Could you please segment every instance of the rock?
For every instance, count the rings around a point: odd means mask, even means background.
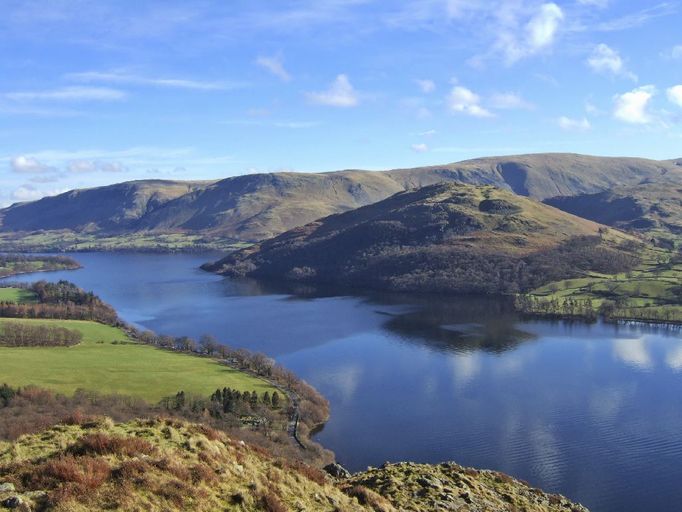
[[[11,483],[0,483],[0,492],[14,492],[15,490],[15,486]]]
[[[2,506],[9,509],[16,509],[20,507],[24,504],[23,500],[18,496],[12,496],[2,501]]]
[[[351,473],[338,463],[331,463],[323,468],[328,474],[335,478],[343,479],[351,477]]]

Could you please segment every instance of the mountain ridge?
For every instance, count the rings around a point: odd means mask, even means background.
[[[404,190],[446,182],[458,182],[479,185],[491,185],[540,200],[561,196],[573,196],[601,192],[617,185],[636,185],[644,181],[674,180],[682,183],[682,168],[678,160],[661,161],[622,157],[597,157],[566,153],[543,153],[536,154],[481,158],[441,165],[380,171],[347,170],[318,173],[295,173],[291,172],[248,174],[212,181],[191,181],[143,180],[74,191],[28,203],[15,204],[0,211],[0,232],[9,233],[62,230],[99,236],[133,233],[197,233],[247,242],[263,240],[320,218],[371,204]]]

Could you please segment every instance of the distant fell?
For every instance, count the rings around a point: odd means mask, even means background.
[[[596,157],[572,154],[552,153],[484,158],[442,165],[384,171],[349,170],[323,173],[275,173],[243,175],[212,182],[140,181],[84,190],[78,190],[28,203],[20,203],[0,211],[0,233],[18,233],[19,240],[27,232],[63,230],[101,237],[136,234],[184,234],[251,242],[262,240],[329,215],[372,204],[404,190],[445,182],[491,185],[525,196],[541,200],[559,196],[571,196],[598,193],[616,186],[629,186],[662,180],[676,180],[682,183],[682,169],[677,161],[658,161],[635,158]]]
[[[208,270],[232,276],[247,276],[407,291],[498,294],[512,293],[533,288],[552,281],[578,276],[590,271],[611,273],[631,268],[638,261],[634,251],[636,243],[627,236],[538,202],[495,187],[442,183],[400,193],[374,204],[322,219],[229,255],[216,263],[204,266]]]

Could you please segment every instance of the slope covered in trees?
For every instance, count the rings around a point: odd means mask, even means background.
[[[228,275],[279,278],[307,282],[326,282],[351,286],[416,291],[499,294],[531,289],[546,283],[583,274],[589,271],[613,273],[631,268],[637,261],[635,241],[617,232],[608,233],[603,226],[565,213],[541,203],[489,186],[440,184],[398,194],[378,203],[324,219],[290,231],[260,244],[231,254],[216,263],[205,265],[205,269]]]

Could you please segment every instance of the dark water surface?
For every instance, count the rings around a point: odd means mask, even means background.
[[[411,460],[426,462],[454,460],[462,464],[501,470],[549,491],[560,492],[589,506],[594,511],[614,512],[682,510],[682,339],[677,331],[647,328],[520,321],[501,301],[386,295],[360,297],[327,295],[307,289],[296,295],[263,283],[229,281],[196,269],[213,255],[161,255],[96,253],[74,255],[85,267],[78,271],[22,276],[21,281],[66,278],[98,294],[115,307],[125,319],[163,334],[198,336],[207,332],[230,344],[268,353],[313,384],[332,402],[332,417],[317,439],[336,453],[340,462],[355,470],[387,461]]]

